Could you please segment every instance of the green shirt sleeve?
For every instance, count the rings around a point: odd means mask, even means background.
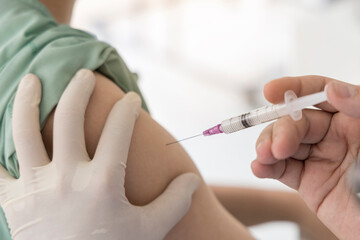
[[[70,27],[66,25],[58,25],[44,6],[36,0],[0,0],[0,26],[1,30],[0,39],[0,162],[9,172],[13,177],[19,177],[19,168],[12,136],[12,109],[17,87],[22,77],[28,73],[32,73],[38,76],[42,83],[42,100],[40,106],[40,122],[42,128],[46,119],[58,102],[65,88],[73,76],[79,69],[84,68],[99,72],[111,80],[126,92],[135,91],[141,95],[136,83],[136,75],[131,72],[113,47],[103,42],[98,41],[90,34]],[[10,240],[8,232],[2,233],[7,225],[5,219],[0,217],[0,240]],[[144,100],[142,108],[147,109]]]

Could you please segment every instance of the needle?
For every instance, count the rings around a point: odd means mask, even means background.
[[[186,140],[200,136],[204,135],[203,134],[199,134],[197,135],[183,139],[176,141],[166,144],[166,146],[180,142]]]

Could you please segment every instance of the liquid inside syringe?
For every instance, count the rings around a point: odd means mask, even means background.
[[[272,121],[284,116],[289,115],[296,121],[300,120],[302,117],[302,109],[311,106],[327,101],[326,88],[325,91],[297,98],[296,94],[292,91],[285,92],[285,102],[281,104],[278,104],[267,106],[262,107],[241,115],[227,119],[223,121],[219,124],[213,127],[206,130],[201,134],[197,135],[177,141],[166,144],[166,145],[170,145],[182,141],[196,137],[201,136],[209,136],[222,133],[226,133],[227,134],[235,132],[254,126],[271,121]]]

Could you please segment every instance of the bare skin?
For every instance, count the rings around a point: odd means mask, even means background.
[[[301,237],[305,239],[318,240],[337,240],[338,238],[324,226],[324,225],[308,208],[304,202],[297,193],[291,192],[268,190],[263,190],[250,188],[228,187],[221,187],[213,186],[212,189],[223,206],[235,217],[241,222],[247,226],[250,226],[273,221],[290,221],[298,224]]]
[[[75,1],[76,0],[63,0],[59,1],[55,0],[38,0],[44,4],[59,24],[69,24],[71,19],[73,9]]]
[[[157,197],[175,177],[185,172],[193,172],[200,174],[189,157],[179,144],[171,147],[165,147],[165,143],[175,140],[146,113],[142,111],[136,124],[130,149],[125,186],[126,190],[126,195],[131,203],[138,205],[145,205]],[[245,227],[224,209],[207,185],[203,182],[193,199],[193,203],[189,212],[184,218],[168,235],[166,239],[252,239]],[[101,75],[96,73],[97,83],[85,116],[85,129],[87,149],[90,156],[93,155],[107,116],[114,103],[124,96],[124,92],[112,82]],[[282,220],[294,221],[301,224],[304,218],[299,212],[294,211],[295,207],[290,207],[285,210],[280,207],[283,201],[276,202],[281,198],[273,197],[267,192],[268,200],[273,199],[273,203],[278,205],[278,213],[274,215],[272,211],[261,215],[251,212],[242,210],[246,208],[255,210],[259,207],[253,199],[259,196],[260,191],[255,193],[250,189],[238,189],[233,192],[233,196],[240,196],[254,196],[254,198],[242,198],[242,202],[237,204],[238,208],[234,207],[239,198],[230,198],[228,188],[214,188],[214,192],[225,207],[232,212],[234,216],[245,223],[250,225],[272,220],[279,220],[277,216],[282,215]],[[58,22],[68,24],[70,20],[73,6],[75,0],[66,0],[62,1],[52,0],[40,0],[47,7]],[[42,133],[49,155],[52,151],[52,129],[54,113],[49,116]],[[314,226],[314,229],[322,229],[327,232],[326,228],[319,224]],[[294,198],[301,201],[295,194],[289,194]],[[292,208],[293,212],[286,212]],[[308,211],[306,207],[301,210]],[[309,215],[309,219],[315,219]]]

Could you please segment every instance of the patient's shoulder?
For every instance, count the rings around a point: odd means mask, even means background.
[[[126,191],[129,196],[129,200],[133,199],[136,204],[144,204],[154,199],[163,191],[170,181],[180,174],[191,171],[198,173],[196,168],[189,157],[180,145],[170,147],[166,147],[166,143],[174,141],[173,137],[161,126],[145,111],[142,109],[135,125],[130,149],[126,179]],[[98,143],[108,115],[115,103],[125,95],[124,91],[113,82],[104,76],[95,72],[96,84],[85,113],[85,123],[84,127],[86,146],[90,158],[94,156]],[[50,155],[52,151],[52,139],[54,110],[48,118],[42,133],[46,147]]]

